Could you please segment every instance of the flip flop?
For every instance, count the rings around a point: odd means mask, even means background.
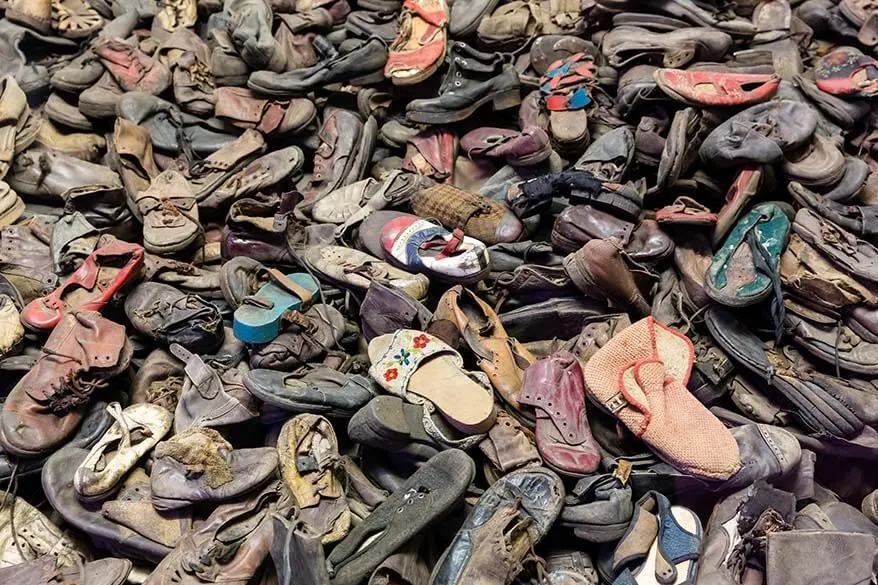
[[[295,312],[305,308],[310,304],[313,297],[319,290],[319,285],[310,275],[303,273],[295,273],[284,275],[275,269],[266,269],[267,274],[271,277],[271,281],[260,288],[257,293],[243,298],[240,306],[235,310],[233,322],[233,332],[236,338],[245,343],[266,343],[276,338],[280,333],[282,320],[291,316]]]
[[[368,352],[372,365],[369,372],[378,383],[390,393],[416,404],[432,403],[455,428],[469,434],[485,433],[495,421],[493,394],[463,369],[463,360],[459,353],[439,339],[429,334],[409,329],[402,329],[393,334],[383,335],[375,338],[369,343]]]

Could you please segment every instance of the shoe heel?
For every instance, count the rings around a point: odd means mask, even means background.
[[[507,109],[520,105],[521,99],[520,90],[516,87],[515,89],[507,90],[499,94],[493,98],[493,108],[495,111]]]

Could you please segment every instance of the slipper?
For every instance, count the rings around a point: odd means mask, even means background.
[[[617,575],[612,585],[694,585],[699,563],[703,532],[700,520],[692,510],[681,506],[671,506],[667,498],[659,492],[650,491],[638,501],[631,524],[614,551],[613,568]]]
[[[642,440],[662,459],[678,470],[700,478],[726,480],[738,471],[741,465],[739,449],[730,431],[687,390],[695,359],[695,349],[688,337],[651,317],[646,317],[619,332],[589,359],[583,370],[587,397],[599,407],[611,414]]]
[[[273,340],[280,334],[282,321],[291,317],[293,312],[297,312],[310,304],[314,295],[319,292],[319,285],[310,275],[303,273],[284,274],[274,268],[265,270],[272,280],[261,287],[256,294],[244,297],[240,306],[234,311],[233,332],[236,338],[245,343],[266,343]]]
[[[107,405],[107,410],[116,421],[91,450],[76,471],[73,478],[73,486],[80,500],[87,502],[97,501],[105,498],[115,490],[130,470],[170,431],[173,419],[171,413],[162,407],[147,403],[131,405],[123,410],[119,403],[115,402]]]
[[[585,53],[577,53],[565,59],[556,61],[549,66],[547,72],[540,79],[540,91],[545,96],[580,88],[586,84],[595,82],[597,68],[593,58]]]
[[[459,283],[475,282],[483,279],[490,270],[488,250],[481,241],[464,235],[460,228],[450,232],[443,227],[414,215],[406,215],[392,220],[381,229],[381,242],[385,256],[388,260],[406,270],[421,272],[441,280]]]
[[[820,90],[833,95],[848,96],[869,97],[878,93],[878,61],[862,53],[857,49],[850,47],[841,47],[822,57],[814,67],[814,76],[816,83]]]
[[[724,73],[707,71],[689,71],[674,69],[657,69],[653,74],[656,84],[669,96],[675,100],[694,106],[733,106],[750,105],[769,100],[779,87],[780,79],[777,75]]]
[[[434,336],[414,330],[402,329],[393,334],[376,337],[369,344],[368,352],[372,365],[369,372],[376,381],[390,393],[416,404],[427,402],[432,403],[454,427],[468,434],[484,433],[492,426],[495,416],[492,393],[488,392],[463,369],[463,360],[459,353]]]

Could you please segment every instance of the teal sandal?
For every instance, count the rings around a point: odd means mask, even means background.
[[[695,585],[702,543],[702,527],[699,519],[693,511],[681,506],[671,506],[669,500],[661,493],[650,491],[638,501],[631,523],[613,553],[613,571],[616,576],[613,585]]]
[[[233,332],[236,338],[245,343],[258,344],[270,342],[280,334],[283,319],[291,320],[295,313],[305,309],[310,305],[313,298],[319,291],[319,285],[310,275],[303,273],[284,274],[274,268],[266,271],[272,279],[254,294],[243,298],[241,304],[235,311],[233,321]]]

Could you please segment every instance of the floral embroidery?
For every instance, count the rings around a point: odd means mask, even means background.
[[[427,346],[429,342],[429,338],[425,334],[421,334],[413,339],[413,343],[415,348],[422,349]]]
[[[395,368],[391,368],[384,373],[384,377],[385,381],[390,382],[398,378],[398,370]]]
[[[404,365],[406,366],[410,365],[409,359],[411,356],[411,352],[404,349],[400,349],[399,353],[393,357],[399,362],[400,365]]]

